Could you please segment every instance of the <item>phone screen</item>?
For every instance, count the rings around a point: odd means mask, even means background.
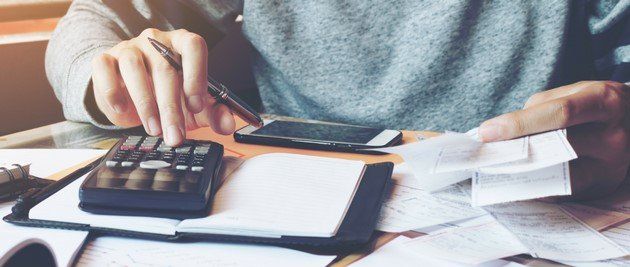
[[[364,127],[344,125],[323,124],[282,121],[274,121],[254,131],[250,134],[258,135],[299,139],[328,141],[348,143],[365,144],[381,133],[385,129],[380,129]]]

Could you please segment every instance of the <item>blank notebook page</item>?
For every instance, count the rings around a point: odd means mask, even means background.
[[[280,153],[272,153],[251,158],[241,165],[227,180],[217,193],[213,203],[211,215],[204,218],[183,220],[178,226],[178,232],[190,232],[275,237],[286,235],[296,236],[327,237],[334,236],[345,215],[363,174],[365,163],[361,161],[339,159]]]

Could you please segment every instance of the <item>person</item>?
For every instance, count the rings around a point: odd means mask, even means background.
[[[346,0],[306,1],[246,0],[117,1],[75,0],[53,34],[46,55],[47,74],[68,120],[88,122],[104,128],[143,126],[149,135],[163,135],[168,144],[177,145],[184,139],[186,130],[208,126],[218,133],[231,134],[236,125],[228,108],[213,101],[206,91],[208,40],[217,40],[217,32],[239,27],[253,49],[251,67],[265,112],[275,114],[369,126],[400,129],[464,131],[480,125],[479,132],[484,141],[502,140],[567,127],[569,140],[580,157],[570,163],[574,195],[599,196],[617,188],[627,175],[630,162],[630,104],[629,79],[630,1],[361,1]],[[183,70],[179,74],[149,45],[148,36],[168,45],[181,55]]]

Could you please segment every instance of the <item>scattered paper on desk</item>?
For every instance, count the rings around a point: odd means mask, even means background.
[[[483,225],[491,222],[496,221],[489,213],[482,216],[446,223],[432,226],[423,228],[415,229],[412,231],[428,234],[433,234],[438,232],[442,232],[447,230],[452,229],[464,227],[470,227]]]
[[[447,260],[455,261],[466,264],[479,264],[485,262],[528,252],[528,249],[524,246],[505,228],[496,221],[477,226],[456,228],[419,237],[406,242],[405,247],[415,253],[427,257],[435,257]]]
[[[630,222],[627,222],[627,223],[611,228],[602,232],[603,235],[607,237],[614,242],[619,245],[630,251]]]
[[[0,161],[5,162],[24,162],[31,163],[30,170],[30,174],[41,178],[45,178],[59,172],[75,166],[81,163],[103,155],[107,152],[106,150],[84,149],[0,149]]]
[[[401,232],[460,220],[487,214],[486,210],[471,207],[469,203],[469,196],[456,185],[435,193],[431,193],[416,187],[410,171],[406,164],[400,164],[395,166],[394,171],[392,176],[394,183],[381,209],[381,213],[376,229],[387,232]]]
[[[399,236],[365,257],[349,265],[352,267],[378,267],[382,266],[413,267],[419,266],[452,267],[469,267],[470,265],[442,259],[434,257],[429,257],[417,254],[406,248],[406,243],[411,239],[404,236]],[[499,259],[487,262],[476,266],[479,267],[513,267],[524,266],[520,264]]]
[[[87,244],[76,266],[211,266],[327,266],[336,256],[326,256],[316,255],[280,247],[252,245],[200,242],[179,243],[134,239],[118,237],[99,237]]]
[[[564,209],[591,227],[599,231],[630,219],[630,214],[627,214],[619,212],[600,209],[584,205],[570,203],[572,204],[562,204],[563,209]],[[630,230],[629,228],[628,237],[628,242],[630,242]]]
[[[626,249],[626,251],[630,251],[630,222],[614,227],[602,232],[602,234],[617,244]],[[617,266],[630,266],[630,256],[626,256],[626,257],[607,260],[600,261],[586,262],[564,261],[560,261],[564,264],[572,266],[585,267]]]
[[[532,256],[561,261],[594,261],[610,259],[626,256],[628,252],[623,248],[616,244],[563,209],[558,205],[533,201],[493,205],[485,208],[506,228],[518,238],[522,244],[526,246]]]
[[[570,195],[571,191],[569,169],[569,164],[565,162],[555,165],[532,171],[517,173],[495,174],[488,174],[481,172],[476,172],[473,177],[472,182],[472,206],[481,206],[493,204],[533,199],[551,196]]]

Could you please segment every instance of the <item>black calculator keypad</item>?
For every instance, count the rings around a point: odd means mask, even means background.
[[[106,166],[112,168],[131,168],[162,169],[164,168],[184,171],[188,170],[196,172],[202,171],[208,152],[210,148],[210,144],[199,141],[186,140],[180,147],[174,148],[167,145],[163,142],[162,138],[154,137],[129,136],[125,140],[118,148],[111,159],[106,161]]]

